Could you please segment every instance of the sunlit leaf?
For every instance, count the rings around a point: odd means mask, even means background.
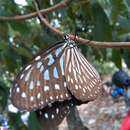
[[[111,12],[111,17],[113,22],[115,23],[118,17],[119,16],[123,14],[126,10],[126,8],[124,4],[123,0],[110,0],[111,2],[112,9]]]

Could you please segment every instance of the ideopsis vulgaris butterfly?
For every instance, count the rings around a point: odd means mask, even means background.
[[[71,100],[73,95],[78,101],[85,102],[90,101],[96,98],[99,93],[101,89],[100,82],[100,77],[96,70],[95,69],[85,58],[78,49],[74,41],[69,39],[67,35],[64,40],[64,41],[61,42],[56,44],[48,49],[40,55],[36,56],[30,63],[25,66],[15,79],[13,88],[11,94],[12,103],[18,108],[21,110],[25,110],[30,111],[44,108],[50,104],[51,104],[58,101],[58,102],[62,102],[66,100]]]

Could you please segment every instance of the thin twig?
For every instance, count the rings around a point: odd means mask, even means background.
[[[29,19],[37,16],[37,12],[33,12],[28,14],[23,15],[9,16],[0,16],[0,20],[12,21],[16,20],[17,21]],[[57,9],[61,9],[67,7],[67,5],[70,5],[68,4],[74,0],[65,0],[53,6],[46,9],[44,9],[40,10],[40,13],[43,14],[47,14],[57,10]]]
[[[94,47],[103,48],[130,48],[130,42],[105,42],[91,41],[90,40],[79,37],[76,38],[76,39],[79,43]],[[35,4],[35,8],[36,6],[37,13],[39,17],[45,26],[47,26],[52,32],[57,34],[63,37],[64,34],[65,33],[51,26],[49,22],[43,17],[39,9],[38,8],[36,2]],[[74,35],[68,34],[70,38],[70,39],[74,39],[75,37]]]

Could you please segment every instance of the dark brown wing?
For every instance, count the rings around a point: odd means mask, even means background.
[[[64,54],[65,44],[61,43],[62,44],[58,44],[53,47],[48,49],[47,51],[43,52],[43,54],[39,55],[32,60],[28,65],[23,68],[21,72],[17,77],[14,83],[14,85],[11,94],[12,104],[21,110],[26,110],[31,111],[37,109],[42,108],[56,101],[63,101],[67,99],[70,99],[70,94],[69,94],[66,86],[66,82],[64,76]]]
[[[39,120],[40,124],[43,129],[50,130],[53,128],[53,129],[57,127],[69,113],[72,106],[71,101],[64,101],[62,102],[56,102],[52,104],[53,105],[49,107],[49,106],[41,110],[36,111],[38,120]]]

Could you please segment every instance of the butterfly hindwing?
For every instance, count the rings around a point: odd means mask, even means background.
[[[64,62],[63,56],[64,50],[64,44],[60,43],[62,44],[57,44],[57,45],[44,52],[43,53],[43,54],[38,56],[35,58],[26,66],[24,68],[21,72],[17,77],[15,81],[11,96],[13,104],[18,108],[22,110],[30,110],[28,111],[34,110],[40,108],[42,108],[46,106],[50,103],[52,103],[56,101],[62,101],[70,98],[70,95],[66,87],[66,82],[63,74],[64,70],[63,63],[61,62]]]
[[[68,49],[68,51],[66,51],[65,58],[65,70],[66,80],[68,84],[68,88],[72,94],[73,95],[79,100],[83,101],[90,101],[96,98],[99,93],[101,88],[100,85],[100,79],[99,75],[95,69],[84,57],[76,47],[71,47],[73,48]]]

